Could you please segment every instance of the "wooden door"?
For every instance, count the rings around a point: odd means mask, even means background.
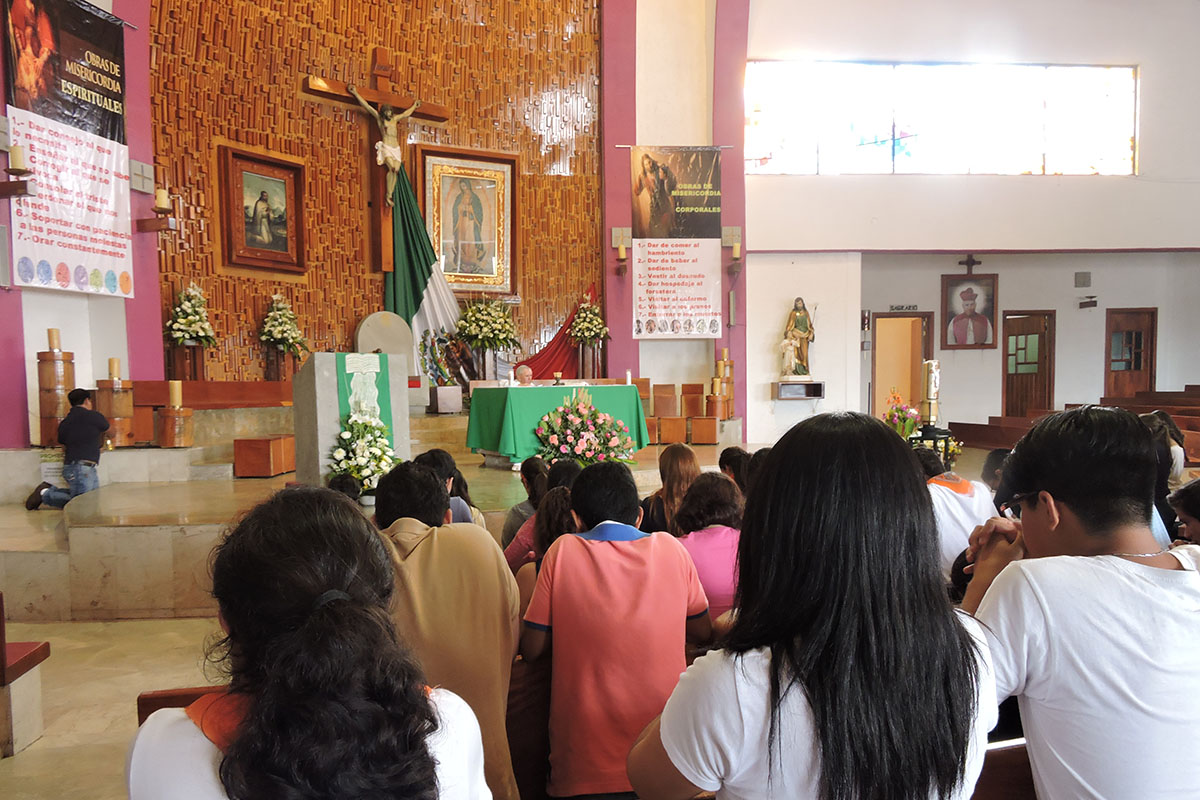
[[[1003,365],[1004,377],[1003,415],[1010,417],[1025,417],[1040,411],[1053,409],[1055,311],[1005,311],[1003,317],[1004,355]]]
[[[879,417],[887,408],[886,400],[893,385],[909,405],[918,406],[921,398],[922,361],[933,358],[933,312],[888,312],[872,314],[872,368],[870,393],[871,413]]]
[[[1156,377],[1156,352],[1157,308],[1131,308],[1127,309],[1108,309],[1106,317],[1105,348],[1105,395],[1109,397],[1132,398],[1137,392],[1154,390]]]

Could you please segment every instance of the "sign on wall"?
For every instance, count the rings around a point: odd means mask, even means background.
[[[11,202],[14,285],[125,297],[133,297],[128,149],[125,143],[123,26],[120,20],[80,0],[4,0],[7,53],[7,105],[11,145],[21,145],[38,184],[38,195]]]
[[[633,337],[641,339],[718,338],[722,332],[721,294],[720,149],[713,147],[635,147],[631,149],[631,182],[633,210]]]

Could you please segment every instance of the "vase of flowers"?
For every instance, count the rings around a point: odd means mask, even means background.
[[[464,310],[457,325],[458,337],[472,349],[478,362],[477,373],[480,377],[492,379],[496,378],[495,359],[495,350],[521,350],[510,307],[500,300],[483,301],[468,304]]]
[[[609,338],[609,330],[606,326],[599,306],[585,298],[580,304],[568,332],[570,339],[579,348],[579,376],[583,378],[599,378],[599,353],[604,340]]]
[[[564,397],[564,403],[542,417],[535,431],[540,447],[538,455],[550,463],[561,460],[575,460],[584,466],[605,461],[617,461],[633,463],[634,442],[624,422],[596,409],[587,390],[582,388],[574,397]]]
[[[888,409],[882,417],[883,421],[892,427],[900,435],[905,438],[913,435],[920,424],[921,418],[919,410],[906,404],[894,387],[888,397]]]
[[[207,302],[202,289],[192,282],[180,292],[167,320],[163,334],[171,346],[167,353],[167,373],[171,380],[205,380],[202,347],[216,345],[215,332],[208,317]]]
[[[308,349],[305,339],[298,325],[298,319],[288,300],[282,294],[274,294],[260,330],[260,340],[266,344],[265,379],[275,381],[290,380],[295,370],[295,359]]]
[[[348,475],[358,481],[363,496],[372,495],[380,478],[392,469],[397,461],[390,440],[390,433],[386,425],[376,418],[351,413],[345,420],[335,444],[330,453],[330,475]]]

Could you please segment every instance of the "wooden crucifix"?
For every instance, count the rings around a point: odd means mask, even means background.
[[[372,111],[378,125],[371,125],[372,153],[387,154],[384,166],[375,166],[376,159],[372,158],[370,189],[371,227],[370,233],[372,252],[384,272],[394,271],[394,248],[392,222],[391,192],[396,177],[393,167],[401,168],[398,150],[399,140],[387,144],[383,139],[384,122],[371,106],[389,106],[397,111],[388,123],[394,132],[394,123],[406,116],[439,124],[450,119],[445,106],[419,101],[414,97],[394,93],[395,68],[386,48],[375,46],[372,51],[370,86],[353,87],[343,82],[311,75],[304,77],[302,91],[307,94],[357,107],[362,105]]]

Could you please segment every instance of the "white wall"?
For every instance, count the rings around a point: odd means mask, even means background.
[[[1200,247],[1200,228],[1193,213],[1200,204],[1200,149],[1194,146],[1194,132],[1200,128],[1200,106],[1193,100],[1200,69],[1194,38],[1200,27],[1200,3],[1181,0],[1054,0],[978,0],[969,4],[952,0],[915,0],[897,10],[875,0],[844,0],[835,4],[810,0],[751,0],[749,55],[751,59],[938,61],[1137,65],[1140,69],[1138,144],[1139,174],[1135,177],[1072,176],[747,176],[747,245],[754,249],[781,250],[1099,250]],[[978,125],[1004,124],[1002,120],[979,119]]]
[[[1104,391],[1104,341],[1106,308],[1159,307],[1157,390],[1181,390],[1185,383],[1200,383],[1200,349],[1196,348],[1200,329],[1196,309],[1200,307],[1200,254],[1145,253],[986,255],[976,272],[998,274],[998,310],[1056,310],[1055,407],[1061,409],[1065,403],[1097,402]],[[941,351],[939,329],[946,323],[938,306],[941,274],[962,274],[958,256],[869,254],[862,255],[862,310],[887,311],[890,304],[916,304],[919,311],[934,311],[935,355],[942,365],[941,408],[944,421],[983,422],[1002,413],[1002,343],[990,350]],[[870,352],[861,354],[861,384],[864,398],[870,378]],[[1092,288],[1074,288],[1075,271],[1091,271]],[[1080,310],[1077,303],[1084,295],[1096,295],[1098,308]]]
[[[773,443],[796,423],[814,414],[827,411],[860,410],[859,333],[859,300],[862,289],[861,256],[856,253],[830,254],[751,254],[746,258],[745,273],[747,297],[747,345],[746,370],[748,386],[746,411],[747,441],[755,445]],[[810,370],[814,380],[825,381],[826,397],[822,400],[772,400],[772,383],[778,381],[781,368],[780,344],[790,310],[797,296],[803,297],[813,321],[816,336],[810,347]]]

